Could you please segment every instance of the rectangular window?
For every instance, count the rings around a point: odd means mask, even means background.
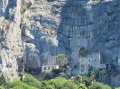
[[[50,70],[50,67],[48,67],[48,70]]]
[[[81,69],[81,72],[84,72],[84,69]]]
[[[46,67],[44,67],[44,70],[46,70]]]
[[[51,68],[54,69],[54,68],[55,67]]]
[[[96,62],[96,59],[95,60]]]
[[[81,68],[84,68],[84,65],[81,65]]]
[[[74,68],[77,68],[77,65],[74,65]]]
[[[88,64],[88,68],[90,68],[90,64]]]

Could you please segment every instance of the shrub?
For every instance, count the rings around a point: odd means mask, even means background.
[[[107,85],[101,84],[103,83],[96,82],[94,83],[87,88],[92,89],[111,89],[111,87]]]
[[[114,3],[116,2],[112,3],[112,6],[118,7],[119,5],[119,3]]]
[[[86,47],[83,47],[79,49],[79,55],[78,53],[79,58],[80,56],[85,57],[88,53],[88,51],[84,48]]]
[[[113,11],[111,10],[110,9],[107,13],[109,16],[113,14]]]
[[[6,84],[6,80],[3,74],[1,75],[0,76],[0,86],[5,86]]]
[[[49,80],[53,78],[51,74],[51,72],[47,72],[45,76],[44,75],[44,80]]]
[[[28,8],[25,7],[21,7],[21,13],[23,14]]]
[[[7,82],[7,86],[8,85],[10,89],[39,89],[30,85],[26,85],[28,84],[21,82],[20,80],[16,80],[13,82]]]
[[[0,86],[0,89],[6,89],[2,86]]]
[[[48,26],[46,25],[43,26],[44,29],[48,29]]]
[[[6,37],[0,36],[0,40],[4,40],[5,38]]]
[[[29,74],[27,75],[26,76],[23,81],[25,83],[32,86],[39,88],[41,88],[41,84],[40,81],[39,81],[31,75]]]

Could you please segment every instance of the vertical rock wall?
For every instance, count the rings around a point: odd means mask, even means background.
[[[99,0],[95,1],[89,0],[67,0],[62,10],[61,17],[62,17],[61,22],[58,33],[59,46],[61,46],[65,47],[66,51],[66,54],[70,55],[69,58],[73,60],[77,60],[78,58],[78,54],[79,50],[81,47],[85,47],[88,51],[89,52],[101,52],[103,58],[102,62],[105,63],[109,63],[117,57],[119,61],[120,57],[120,45],[119,47],[120,39],[119,33],[120,31],[119,27],[120,25],[120,11],[119,13],[120,7],[120,2],[115,0]]]
[[[18,78],[17,72],[18,68],[17,62],[16,59],[22,55],[22,51],[23,47],[22,48],[21,32],[20,26],[21,18],[20,10],[21,4],[21,0],[0,0],[0,4],[3,6],[0,6],[0,10],[3,13],[0,13],[0,38],[1,36],[0,43],[0,62],[1,60],[0,67],[0,71],[6,76],[8,80],[12,80],[14,78]]]

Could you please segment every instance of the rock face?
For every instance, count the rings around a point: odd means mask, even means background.
[[[0,0],[0,71],[9,79],[7,80],[12,80],[13,78],[17,78],[17,69],[18,69],[16,60],[18,56],[21,56],[22,55],[22,51],[23,47],[22,46],[21,33],[20,24],[21,20],[20,7],[21,3],[20,0]]]
[[[114,60],[118,60],[118,67],[120,63],[120,45],[119,47],[120,39],[120,34],[119,36],[120,28],[119,30],[120,22],[120,2],[117,0],[21,0],[0,0],[0,40],[1,44],[0,48],[0,70],[9,78],[7,79],[12,79],[13,77],[17,77],[17,72],[20,66],[19,67],[21,59],[25,60],[25,70],[32,70],[35,74],[39,73],[42,65],[45,64],[52,64],[56,63],[56,55],[61,53],[65,54],[68,58],[70,62],[75,62],[78,58],[78,53],[80,48],[84,47],[90,52],[101,52],[102,59],[100,63],[110,63]],[[11,72],[16,73],[12,76]]]
[[[119,3],[120,5],[119,1],[109,0],[97,0],[93,1],[87,0],[76,0],[78,1],[70,0],[70,1],[68,0],[64,6],[62,10],[62,16],[61,23],[59,29],[59,33],[58,38],[64,47],[69,50],[70,54],[69,54],[71,59],[76,60],[77,60],[78,56],[78,52],[81,47],[85,47],[88,51],[89,52],[101,52],[103,58],[102,62],[105,63],[109,63],[114,59],[117,57],[119,61],[120,58],[119,56],[120,54],[120,45],[119,47],[120,39],[119,33],[120,31],[119,27],[120,25],[120,21],[119,17],[120,17],[119,13],[120,8]],[[63,39],[63,35],[64,37],[66,39]]]

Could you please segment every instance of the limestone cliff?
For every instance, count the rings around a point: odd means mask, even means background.
[[[22,46],[21,31],[20,27],[21,19],[20,8],[21,4],[20,0],[0,0],[0,72],[4,73],[4,76],[5,74],[7,78],[11,80],[13,78],[17,78],[17,71],[18,67],[17,66],[17,62],[16,60],[18,56],[22,56],[22,51],[23,47]]]
[[[110,63],[114,60],[118,59],[118,67],[120,63],[120,36],[119,34],[120,30],[119,26],[120,26],[120,0],[0,0],[0,40],[1,44],[0,55],[0,68],[2,72],[6,74],[7,77],[11,79],[16,76],[17,72],[20,67],[20,60],[25,60],[25,69],[34,71],[33,75],[34,74],[40,73],[40,69],[42,64],[46,63],[55,64],[56,60],[55,56],[60,53],[64,53],[68,57],[69,61],[75,62],[78,58],[78,54],[80,47],[84,47],[90,52],[101,52],[102,58],[101,63]],[[13,72],[15,74],[13,77]]]

